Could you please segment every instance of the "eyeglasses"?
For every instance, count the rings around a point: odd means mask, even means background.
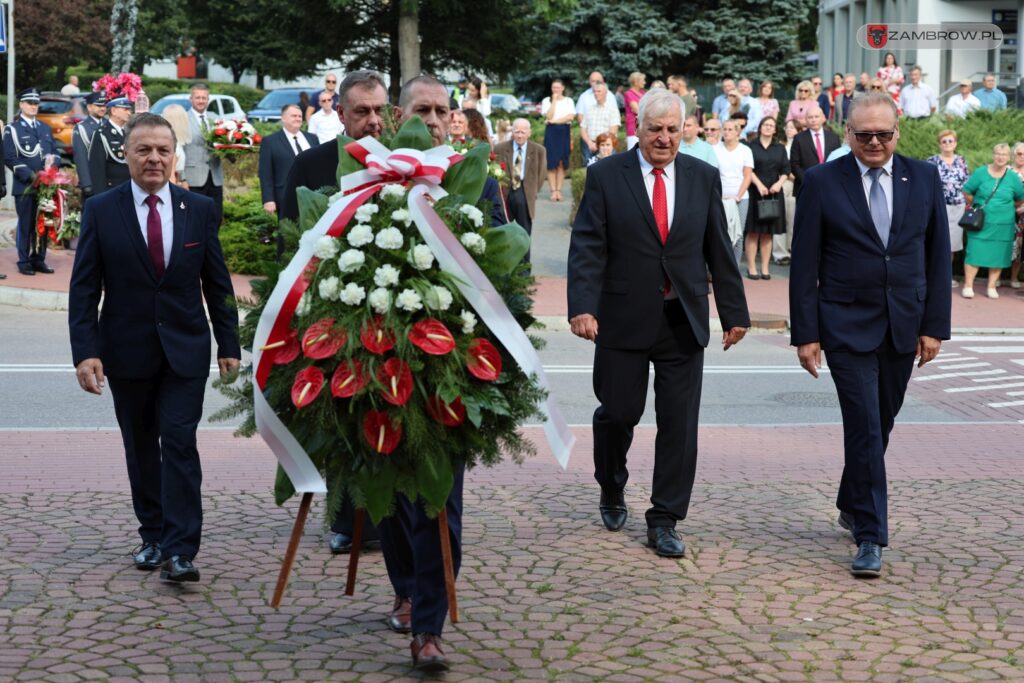
[[[822,81],[814,81],[813,80],[812,85],[818,86],[822,85]]]
[[[877,85],[874,85],[870,86],[870,89],[875,90],[882,90],[884,89],[883,86]]]
[[[943,139],[939,142],[942,144],[952,144],[956,143],[956,139],[945,138],[947,139]]]
[[[810,90],[805,88],[802,88],[798,89],[798,92],[810,92]]]
[[[867,144],[871,142],[872,138],[877,138],[878,142],[883,143],[891,142],[895,134],[895,130],[891,130],[889,131],[851,131],[857,141],[862,144]]]
[[[721,131],[722,129],[719,127],[705,127],[705,132],[710,133],[716,133]]]
[[[338,81],[334,80],[325,80],[326,84],[334,84]]]

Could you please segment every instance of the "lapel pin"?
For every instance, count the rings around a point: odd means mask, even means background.
[[[909,179],[905,177],[901,177],[901,181],[905,182]]]
[[[180,204],[180,209],[183,210],[187,207],[183,201]]]

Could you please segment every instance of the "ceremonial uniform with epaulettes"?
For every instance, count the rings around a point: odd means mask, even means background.
[[[89,151],[89,171],[93,197],[131,179],[126,157],[126,151],[124,147],[124,131],[107,119],[100,126],[94,134]]]
[[[91,113],[73,128],[72,139],[73,157],[78,177],[79,186],[84,197],[92,196],[93,191],[89,163],[89,154],[95,133],[106,119],[94,117]],[[93,92],[86,99],[87,105],[93,105],[106,106],[106,100],[103,92]]]

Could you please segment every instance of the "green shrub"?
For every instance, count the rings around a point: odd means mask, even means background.
[[[277,217],[263,210],[260,191],[251,185],[247,191],[225,198],[224,205],[224,220],[219,235],[226,262],[229,270],[234,273],[251,274],[260,274],[264,272],[263,263],[274,259],[276,255],[276,243],[272,238],[269,244],[264,244],[263,239],[271,237],[277,226]]]
[[[251,109],[265,95],[267,91],[237,84],[208,81],[202,81],[208,84],[211,93],[229,95],[235,97],[244,111]],[[144,88],[152,103],[169,94],[187,92],[193,83],[200,82],[199,79],[173,79],[144,76],[143,81]],[[73,68],[68,70],[69,74],[79,75],[82,91],[91,91],[92,83],[102,77],[106,72],[91,71]]]
[[[238,156],[235,161],[223,161],[222,166],[224,178],[225,197],[232,195],[246,194],[255,182],[258,188],[258,176],[259,154],[254,152]]]
[[[582,198],[585,185],[587,168],[578,168],[571,171],[569,175],[570,179],[573,202],[569,219],[570,226],[574,222],[579,204]]]
[[[896,150],[901,154],[922,160],[938,153],[937,134],[947,128],[956,131],[958,140],[957,153],[965,157],[971,171],[992,161],[992,147],[998,143],[1007,143],[1012,147],[1014,143],[1024,139],[1024,110],[1010,109],[997,112],[983,111],[971,114],[965,119],[948,117],[944,114],[936,114],[927,119],[919,120],[904,119],[900,121],[900,139]]]

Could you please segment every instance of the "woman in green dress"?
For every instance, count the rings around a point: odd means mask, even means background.
[[[969,233],[965,258],[965,278],[962,293],[963,298],[974,298],[973,283],[980,267],[988,267],[988,283],[987,296],[994,299],[999,297],[996,287],[1002,270],[1011,264],[1015,233],[1016,211],[1024,207],[1024,186],[1016,173],[1009,171],[1010,150],[1008,144],[1000,143],[993,148],[992,163],[975,170],[962,189],[968,203],[973,205],[976,199],[983,208],[985,216],[982,230]]]

